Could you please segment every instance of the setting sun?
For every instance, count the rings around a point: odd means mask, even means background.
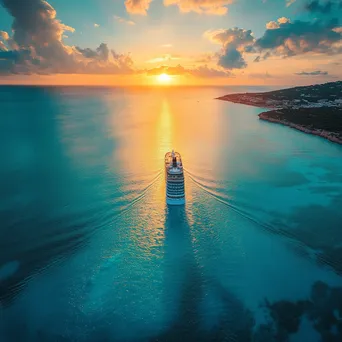
[[[169,83],[171,80],[171,78],[168,74],[164,73],[158,76],[158,81],[161,83]]]

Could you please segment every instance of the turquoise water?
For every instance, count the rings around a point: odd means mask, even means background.
[[[0,143],[3,151],[0,172],[1,197],[0,202],[0,341],[275,341],[328,341],[326,331],[336,337],[342,330],[338,322],[317,329],[311,315],[300,315],[298,329],[291,329],[265,303],[290,303],[285,315],[297,317],[291,303],[311,300],[314,282],[321,281],[338,294],[342,285],[342,212],[342,147],[282,126],[259,121],[257,115],[262,109],[220,101],[213,99],[240,88],[181,88],[177,89],[1,87]],[[185,169],[186,205],[182,207],[166,207],[163,162],[164,153],[174,148],[181,153]],[[320,300],[320,310],[338,315],[338,309]],[[271,334],[259,337],[266,324]],[[332,301],[342,307],[342,295]]]

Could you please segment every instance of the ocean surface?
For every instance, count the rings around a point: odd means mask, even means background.
[[[219,96],[232,92],[263,90],[260,88],[98,88],[76,87],[4,87],[0,88],[0,143],[1,149],[0,182],[0,342],[35,341],[239,341],[283,341],[300,342],[341,341],[342,327],[342,146],[278,125],[258,120],[259,108],[215,100]],[[165,201],[164,154],[174,148],[181,153],[185,170],[186,206],[167,207]]]

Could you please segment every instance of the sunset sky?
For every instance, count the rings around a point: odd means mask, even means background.
[[[193,84],[243,85],[254,84],[285,85],[320,83],[342,79],[342,0],[321,1],[301,0],[73,0],[0,0],[0,84],[84,84],[159,85],[166,84],[182,85]]]

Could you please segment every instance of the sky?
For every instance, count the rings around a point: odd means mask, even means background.
[[[342,79],[342,0],[71,0],[0,0],[0,84],[53,84],[139,85],[296,85],[330,82]]]

